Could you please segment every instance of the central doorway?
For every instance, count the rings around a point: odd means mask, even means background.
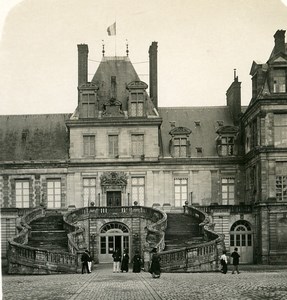
[[[121,191],[107,191],[107,206],[121,206]]]
[[[128,227],[125,224],[117,222],[111,222],[113,223],[108,223],[103,226],[100,231],[100,240],[99,263],[110,263],[113,261],[112,254],[115,249],[119,248],[122,254],[126,248],[130,255],[130,236]]]

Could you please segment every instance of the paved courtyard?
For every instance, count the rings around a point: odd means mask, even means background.
[[[132,273],[112,273],[112,265],[100,265],[95,268],[91,274],[49,275],[28,276],[6,275],[2,276],[3,300],[77,300],[98,299],[103,300],[107,299],[128,300],[170,299],[175,300],[179,299],[222,300],[243,300],[251,299],[266,300],[264,299],[281,300],[287,300],[287,268],[277,268],[257,270],[255,269],[247,270],[242,267],[242,273],[232,275],[230,271],[226,275],[219,273],[191,273],[187,274],[181,273],[174,274],[168,273],[163,273],[160,279],[153,279],[149,273],[142,272],[138,274]]]

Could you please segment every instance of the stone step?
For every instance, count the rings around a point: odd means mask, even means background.
[[[52,230],[54,231],[31,231],[30,238],[32,240],[45,240],[45,239],[50,241],[52,240],[56,240],[67,239],[67,233],[63,230],[56,230],[58,231]]]

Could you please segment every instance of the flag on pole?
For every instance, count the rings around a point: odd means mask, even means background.
[[[116,23],[115,21],[112,25],[107,28],[107,31],[109,36],[116,35]]]

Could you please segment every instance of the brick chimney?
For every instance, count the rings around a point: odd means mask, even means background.
[[[277,30],[275,34],[274,35],[275,42],[274,51],[274,55],[275,55],[280,52],[285,53],[285,30]]]
[[[89,50],[88,49],[88,45],[84,44],[79,44],[78,47],[78,87],[79,87],[83,84],[87,83],[88,75],[88,54]]]
[[[233,119],[234,125],[239,125],[239,120],[241,113],[241,82],[238,81],[238,75],[237,77],[235,72],[234,75],[234,80],[228,89],[226,93],[227,108],[228,106],[231,113]]]
[[[157,42],[152,42],[151,46],[149,48],[149,66],[150,88],[150,96],[153,102],[156,109],[158,108],[158,92],[157,65]]]

